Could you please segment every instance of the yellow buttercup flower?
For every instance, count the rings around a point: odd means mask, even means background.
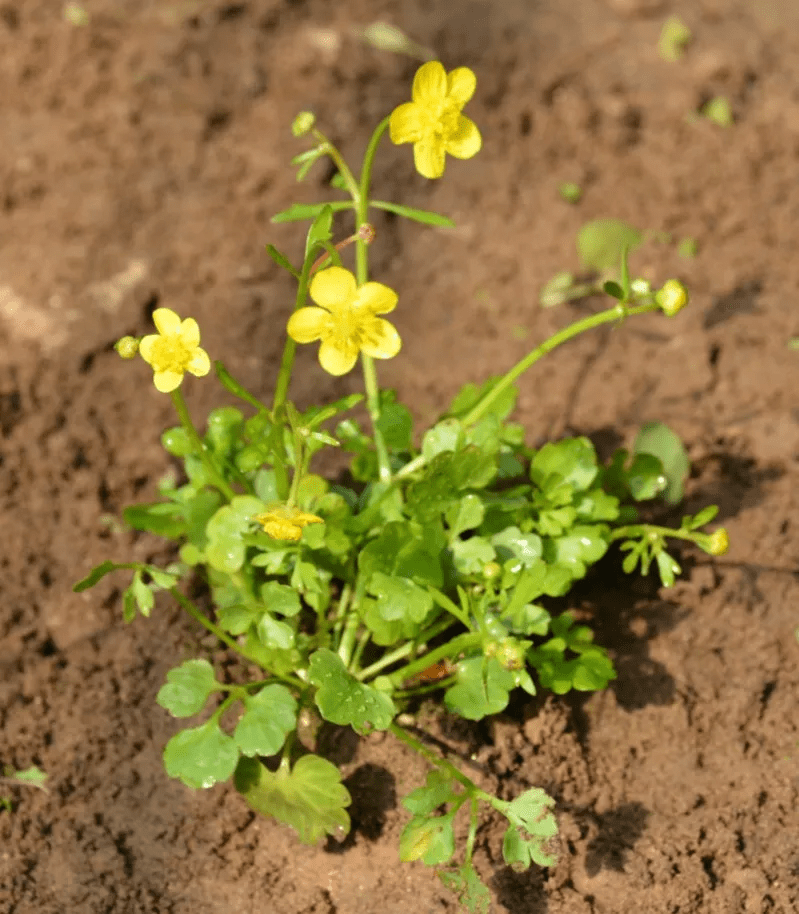
[[[710,554],[716,556],[724,555],[728,551],[729,545],[729,538],[727,530],[722,527],[713,532],[709,537],[708,550]]]
[[[320,339],[319,362],[328,373],[338,376],[349,372],[355,365],[359,351],[373,358],[387,359],[396,355],[402,346],[399,335],[391,323],[377,316],[392,311],[396,305],[398,298],[395,292],[383,284],[370,281],[358,287],[354,274],[341,267],[333,266],[318,272],[310,283],[309,296],[319,307],[301,307],[290,317],[287,329],[289,336],[297,342],[306,344]]]
[[[391,113],[389,125],[391,141],[397,144],[413,142],[415,167],[422,176],[432,179],[441,177],[444,172],[446,153],[462,160],[470,158],[480,151],[482,143],[480,132],[474,123],[460,112],[475,92],[476,76],[470,68],[460,67],[447,74],[442,64],[436,60],[420,66],[414,77],[411,102],[400,105]]]
[[[139,351],[142,357],[154,369],[154,385],[161,392],[171,392],[179,386],[186,370],[199,377],[205,376],[210,371],[210,360],[208,354],[199,346],[200,332],[196,321],[192,317],[181,321],[177,314],[168,308],[158,308],[153,313],[153,319],[159,334],[145,336],[140,342]]]
[[[265,512],[256,516],[255,520],[262,525],[264,532],[273,539],[280,540],[297,541],[302,537],[302,528],[309,524],[323,523],[322,519],[315,515],[301,511],[299,508],[280,505],[275,505]]]

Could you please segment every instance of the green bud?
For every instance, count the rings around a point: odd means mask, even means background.
[[[296,116],[292,124],[292,132],[295,137],[300,137],[308,133],[313,127],[315,123],[315,115],[307,111],[303,111]]]
[[[129,336],[125,336],[117,341],[114,346],[115,349],[122,359],[131,359],[135,357],[138,352],[139,346],[139,339]]]
[[[656,302],[667,316],[674,316],[687,304],[689,300],[687,291],[684,285],[677,279],[669,279],[655,295]]]

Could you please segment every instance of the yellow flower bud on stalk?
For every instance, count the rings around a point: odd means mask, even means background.
[[[140,339],[130,336],[125,336],[117,341],[114,346],[115,349],[122,359],[131,359],[135,357],[139,350]]]
[[[729,537],[725,528],[719,528],[710,535],[707,551],[712,555],[717,556],[723,555],[728,551],[729,545]]]
[[[689,301],[688,293],[684,285],[678,279],[668,279],[661,288],[655,295],[655,299],[657,303],[666,315],[671,317],[676,315]]]

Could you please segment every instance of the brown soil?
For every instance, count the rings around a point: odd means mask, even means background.
[[[383,146],[374,177],[381,196],[449,213],[458,224],[452,232],[378,220],[372,272],[401,292],[396,321],[406,343],[402,355],[381,368],[381,377],[428,422],[461,384],[498,371],[595,302],[542,312],[537,290],[557,270],[575,267],[574,233],[589,218],[609,215],[700,242],[699,258],[681,259],[674,243],[650,243],[633,264],[655,280],[678,274],[693,291],[693,305],[673,321],[657,314],[574,342],[523,378],[519,415],[533,444],[564,433],[589,434],[603,452],[651,419],[668,422],[686,441],[694,467],[684,510],[718,502],[733,545],[719,561],[683,548],[683,577],[672,590],[626,579],[607,561],[576,596],[618,664],[619,678],[607,692],[584,699],[541,699],[480,728],[454,729],[445,719],[428,725],[487,784],[507,797],[538,784],[557,797],[561,859],[551,870],[515,874],[501,863],[501,823],[487,816],[478,838],[477,867],[492,889],[494,910],[522,914],[757,914],[799,911],[799,647],[794,636],[799,604],[799,357],[786,344],[798,332],[799,6],[777,0],[579,0],[348,0],[254,0],[244,3],[87,0],[88,26],[69,25],[55,0],[9,0],[0,4],[0,340],[1,455],[0,764],[48,772],[50,793],[1,785],[15,810],[0,812],[0,910],[14,914],[79,912],[353,914],[455,911],[455,905],[430,870],[397,862],[397,837],[407,817],[398,800],[424,777],[425,765],[383,735],[333,745],[354,797],[354,831],[343,846],[305,847],[273,822],[255,818],[230,787],[195,793],[164,775],[159,754],[176,724],[153,703],[167,668],[196,652],[197,630],[164,601],[150,620],[123,625],[116,581],[76,596],[70,584],[103,559],[165,557],[163,545],[126,532],[117,520],[123,505],[150,497],[169,464],[157,436],[171,420],[169,399],[156,393],[142,364],[122,362],[110,348],[119,335],[148,333],[155,302],[198,317],[206,347],[257,392],[271,392],[292,288],[263,252],[267,240],[292,253],[300,250],[301,228],[269,225],[269,216],[297,199],[319,199],[324,168],[298,187],[286,162],[299,148],[288,129],[295,112],[310,107],[353,159],[378,119],[406,98],[416,63],[360,44],[352,30],[378,19],[394,22],[451,66],[468,65],[478,73],[478,92],[468,111],[484,132],[484,151],[470,162],[450,162],[443,182],[427,182],[414,174],[408,147]],[[299,401],[334,398],[358,383],[326,377],[307,346],[294,390]],[[656,38],[668,13],[680,14],[696,35],[694,45],[678,65],[659,59]],[[737,124],[728,130],[688,115],[717,93],[729,97]],[[223,401],[215,383],[191,380],[184,386],[195,416]],[[579,207],[560,201],[556,187],[568,179],[586,189]]]

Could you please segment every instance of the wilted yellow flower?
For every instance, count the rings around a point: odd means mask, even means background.
[[[431,179],[441,177],[444,172],[446,153],[463,160],[471,158],[481,149],[482,141],[480,133],[475,124],[460,112],[475,92],[476,76],[470,68],[460,67],[447,74],[440,61],[431,61],[420,67],[414,77],[411,102],[400,105],[391,113],[389,125],[391,141],[397,144],[413,142],[415,167],[422,176]]]
[[[139,348],[141,356],[154,369],[154,385],[160,392],[171,392],[179,386],[186,370],[199,377],[209,374],[210,362],[208,354],[199,346],[200,332],[196,321],[192,317],[182,321],[176,313],[167,308],[158,308],[153,313],[153,319],[159,334],[145,336],[141,341]]]
[[[675,316],[688,302],[688,294],[684,285],[678,279],[668,279],[661,288],[655,295],[656,302],[667,316]]]
[[[310,284],[309,295],[319,307],[301,307],[290,317],[287,329],[289,336],[297,342],[306,344],[320,339],[319,360],[323,368],[332,375],[342,375],[353,369],[360,351],[374,358],[386,359],[396,356],[402,344],[399,335],[392,324],[376,315],[392,312],[398,300],[396,293],[385,285],[375,282],[368,282],[358,287],[353,273],[341,267],[333,266],[318,272]]]
[[[265,512],[256,516],[255,520],[262,525],[264,532],[273,539],[280,540],[298,541],[301,537],[303,527],[309,524],[323,523],[322,519],[315,515],[301,511],[299,508],[282,505],[275,505]]]

